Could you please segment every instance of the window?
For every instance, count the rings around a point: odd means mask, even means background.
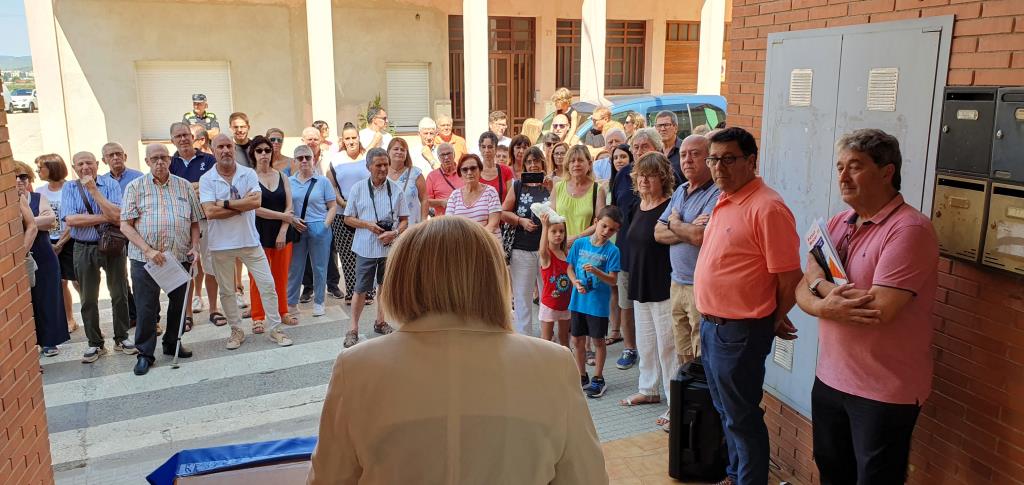
[[[386,67],[387,109],[390,124],[399,132],[413,132],[417,131],[419,121],[430,114],[429,103],[429,69],[427,64],[390,64]]]
[[[700,41],[700,24],[697,22],[667,22],[666,39],[668,41]]]
[[[192,109],[192,95],[196,93],[206,94],[208,101],[208,110],[217,115],[223,130],[227,130],[227,118],[232,112],[232,96],[229,67],[229,63],[225,61],[201,61],[189,62],[167,61],[156,61],[152,62],[135,62],[137,91],[141,123],[141,136],[143,140],[169,140],[169,127],[171,123],[181,121],[184,115]]]
[[[644,83],[646,21],[639,21],[608,20],[606,30],[605,67],[605,86],[609,89],[643,89]],[[581,38],[582,20],[560,19],[557,21],[556,40],[556,84],[574,90],[579,90],[580,80]]]

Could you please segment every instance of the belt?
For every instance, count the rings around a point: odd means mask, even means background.
[[[98,241],[86,241],[82,240],[74,239],[73,240],[76,244],[91,245],[93,246],[98,245]]]
[[[771,318],[771,315],[759,318],[737,319],[733,319],[718,317],[713,315],[703,314],[703,318],[709,322],[718,325],[725,325],[731,323],[752,324],[761,323]]]

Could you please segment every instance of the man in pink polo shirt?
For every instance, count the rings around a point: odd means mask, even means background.
[[[851,282],[839,287],[828,281],[822,268],[811,258],[797,293],[798,305],[806,312],[819,318],[819,356],[812,398],[814,456],[822,484],[901,483],[905,481],[912,434],[921,406],[930,393],[933,368],[931,349],[933,330],[931,316],[937,284],[938,244],[930,218],[906,203],[900,193],[901,154],[897,139],[877,129],[861,129],[843,136],[836,144],[838,181],[843,201],[852,208],[831,217],[827,227]]]
[[[780,196],[757,176],[757,148],[754,136],[740,128],[726,128],[709,137],[711,143],[706,162],[721,193],[706,227],[695,270],[694,289],[697,309],[703,315],[700,335],[702,359],[713,403],[721,416],[729,451],[728,477],[720,484],[763,485],[768,484],[769,436],[760,405],[765,375],[765,362],[775,336],[793,340],[795,329],[786,316],[795,303],[794,291],[801,277],[799,243],[794,217]]]

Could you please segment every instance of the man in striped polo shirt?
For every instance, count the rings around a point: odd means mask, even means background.
[[[136,331],[136,343],[139,353],[134,373],[139,376],[146,374],[155,360],[154,353],[157,339],[156,322],[160,306],[159,297],[161,289],[145,268],[147,261],[160,266],[167,264],[166,254],[170,254],[187,270],[198,255],[199,239],[199,221],[203,214],[194,191],[187,180],[170,174],[171,157],[163,144],[149,144],[146,148],[146,162],[151,172],[129,183],[122,198],[121,217],[121,230],[131,243],[128,248],[128,257],[131,262],[131,275],[138,315]],[[187,284],[183,284],[168,294],[167,331],[163,337],[163,354],[173,356],[177,345],[178,331],[186,296]],[[192,352],[182,347],[178,351],[178,357],[191,358]]]
[[[387,152],[381,148],[372,148],[366,155],[365,162],[371,176],[353,184],[345,210],[345,223],[355,230],[352,250],[356,255],[356,286],[352,305],[351,328],[346,334],[344,346],[348,348],[358,343],[358,322],[364,307],[367,293],[382,283],[387,254],[391,245],[408,224],[408,208],[401,188],[387,178],[390,162]],[[383,314],[379,305],[373,331],[383,334],[391,333],[392,329],[383,319]]]

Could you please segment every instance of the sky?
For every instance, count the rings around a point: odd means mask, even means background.
[[[23,0],[0,0],[0,55],[19,56],[26,56],[30,55],[29,43],[24,8]]]

